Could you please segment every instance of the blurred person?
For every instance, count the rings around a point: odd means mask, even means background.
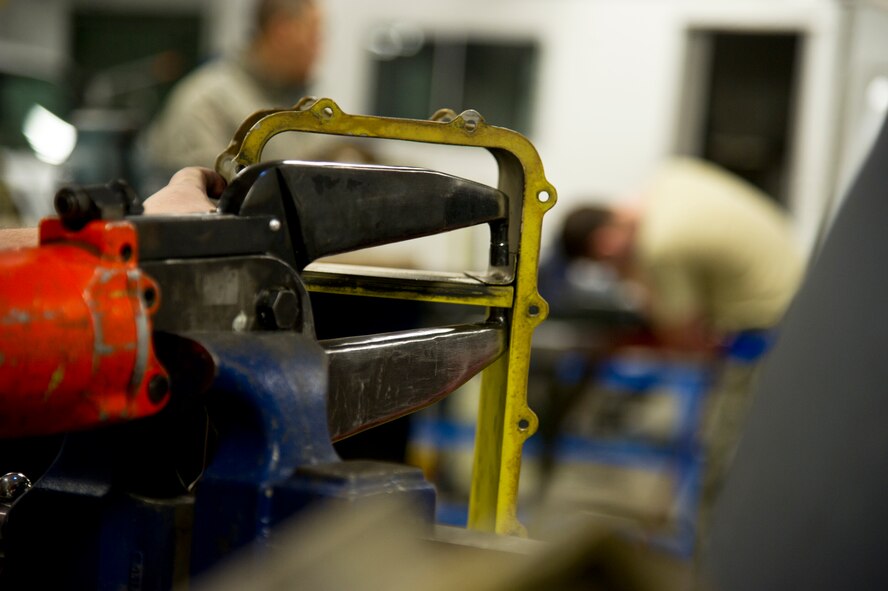
[[[213,167],[218,154],[225,149],[242,121],[257,110],[271,108],[289,108],[308,93],[312,74],[321,48],[322,12],[318,0],[257,0],[254,14],[255,30],[246,48],[237,54],[224,56],[203,65],[181,80],[173,90],[161,112],[148,128],[142,140],[141,152],[148,167],[148,189],[153,189],[174,171],[187,166]],[[327,140],[313,134],[291,134],[295,138],[279,146],[278,154],[266,148],[266,158],[308,158],[326,149]]]
[[[658,340],[670,351],[718,363],[718,376],[707,397],[701,425],[704,460],[702,491],[698,521],[698,550],[705,544],[711,509],[740,436],[757,369],[802,278],[805,264],[794,242],[788,218],[775,202],[756,188],[713,164],[691,159],[679,158],[665,162],[640,194],[613,207],[585,207],[575,212],[565,223],[564,239],[567,256],[584,257],[611,265],[622,278],[637,282],[646,294],[644,307]]]
[[[583,205],[575,208],[566,215],[558,236],[539,268],[538,285],[540,292],[549,304],[550,316],[574,316],[585,311],[601,314],[637,314],[640,304],[638,291],[633,283],[620,277],[613,266],[587,255],[587,235],[591,228],[597,228],[611,216],[611,211],[601,207],[592,207]]]

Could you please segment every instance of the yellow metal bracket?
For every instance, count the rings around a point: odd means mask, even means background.
[[[357,273],[331,273],[329,267],[304,273],[308,290],[486,306],[505,318],[509,339],[506,353],[484,370],[476,438],[468,526],[475,529],[522,536],[526,532],[517,518],[518,487],[523,442],[538,429],[537,416],[528,408],[526,395],[532,331],[547,316],[548,306],[537,291],[537,273],[543,215],[556,203],[556,191],[546,179],[539,155],[529,140],[517,132],[489,125],[475,110],[459,114],[443,109],[426,121],[346,114],[330,99],[304,99],[292,109],[261,111],[252,115],[241,125],[227,149],[217,158],[216,169],[230,182],[242,168],[259,162],[266,143],[276,134],[292,131],[486,148],[494,156],[499,168],[498,188],[508,195],[510,203],[510,251],[516,262],[514,271],[504,278],[500,270],[475,279],[363,270]]]

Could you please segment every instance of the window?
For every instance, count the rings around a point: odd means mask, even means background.
[[[440,108],[447,107],[457,112],[467,109],[476,109],[488,123],[516,130],[526,134],[530,132],[534,82],[538,52],[536,43],[531,41],[496,41],[430,37],[417,29],[393,25],[373,32],[369,49],[375,63],[373,98],[373,110],[377,115],[425,119]]]
[[[784,205],[787,201],[789,171],[792,152],[791,135],[796,89],[800,35],[793,33],[768,33],[698,30],[690,32],[683,112],[679,132],[679,151],[715,162],[755,185]]]

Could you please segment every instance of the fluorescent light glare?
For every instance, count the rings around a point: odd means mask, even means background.
[[[867,102],[870,109],[876,113],[881,114],[888,112],[888,77],[884,76],[875,76],[869,83],[866,90],[867,98]]]
[[[35,155],[41,160],[50,164],[57,165],[64,163],[73,151],[77,140],[77,133],[75,127],[57,116],[39,104],[34,104],[27,113],[23,126],[23,132]]]

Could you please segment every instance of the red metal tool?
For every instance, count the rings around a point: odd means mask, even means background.
[[[151,316],[159,305],[160,293],[156,283],[138,269],[136,231],[129,222],[92,221],[79,230],[67,230],[58,219],[45,219],[40,226],[40,247],[0,252],[0,438],[48,434],[86,428],[148,416],[163,408],[169,397],[168,376],[155,357],[152,342]]]

